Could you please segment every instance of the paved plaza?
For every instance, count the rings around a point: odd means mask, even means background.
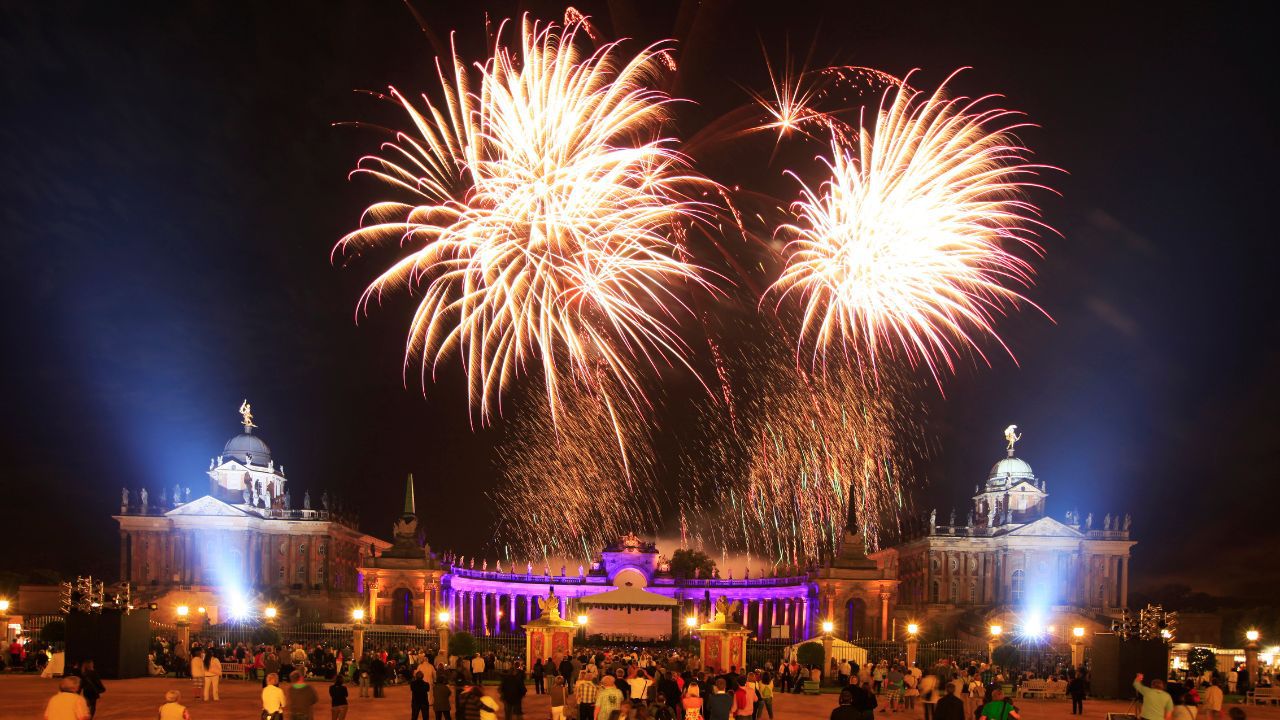
[[[240,720],[258,717],[259,683],[232,680],[221,683],[221,701],[206,703],[194,699],[190,680],[145,678],[121,681],[106,681],[108,689],[99,704],[96,720],[149,720],[154,717],[166,690],[179,689],[193,720]],[[58,681],[29,676],[0,676],[0,717],[6,719],[41,718],[47,698],[56,691]],[[387,697],[376,700],[353,697],[347,720],[400,720],[410,717],[407,686],[387,687]],[[818,696],[778,696],[775,700],[776,717],[781,720],[826,719],[836,702],[836,695],[827,694]],[[1024,719],[1071,720],[1069,700],[1018,700]],[[1105,720],[1107,713],[1127,711],[1128,703],[1095,700],[1086,702],[1085,720]],[[525,717],[531,720],[546,720],[550,716],[547,695],[536,696],[531,693],[524,703]],[[1248,706],[1246,710],[1250,720],[1280,720],[1280,707]],[[316,720],[328,719],[327,682],[314,684],[323,701],[316,708]],[[887,718],[922,720],[923,712],[918,708],[912,713],[877,713]]]

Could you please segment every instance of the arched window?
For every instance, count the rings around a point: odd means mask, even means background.
[[[1024,579],[1025,575],[1023,570],[1017,570],[1012,573],[1011,582],[1011,598],[1014,603],[1018,603],[1022,601],[1024,588]]]

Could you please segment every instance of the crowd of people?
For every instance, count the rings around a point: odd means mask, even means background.
[[[698,653],[677,647],[583,647],[559,658],[537,658],[526,671],[523,658],[501,647],[462,657],[439,653],[436,648],[374,647],[355,659],[349,646],[297,643],[281,647],[197,640],[183,653],[174,641],[160,639],[151,648],[150,667],[192,679],[191,702],[219,702],[224,663],[238,663],[246,678],[261,681],[262,720],[312,720],[321,696],[328,695],[331,720],[344,720],[352,692],[363,698],[384,698],[386,685],[408,685],[410,720],[488,720],[522,718],[526,693],[548,694],[552,720],[754,720],[773,719],[775,694],[803,692],[806,683],[821,682],[841,688],[830,720],[872,720],[876,713],[922,712],[924,720],[1019,720],[1018,698],[1029,691],[1047,697],[1070,697],[1073,714],[1082,714],[1090,690],[1089,675],[1058,661],[1013,673],[974,657],[966,660],[944,659],[923,669],[897,658],[862,664],[834,657],[828,667],[801,665],[795,657],[719,672],[701,668]],[[1229,674],[1208,672],[1202,676],[1135,682],[1144,720],[1221,720]],[[56,696],[49,701],[45,720],[91,720],[106,688],[90,660],[68,666]],[[160,720],[191,720],[180,691],[170,690],[159,710]],[[36,650],[20,644],[8,647],[8,664],[25,666]],[[1231,720],[1244,720],[1240,708],[1231,708]],[[326,690],[318,691],[312,682],[328,682]]]

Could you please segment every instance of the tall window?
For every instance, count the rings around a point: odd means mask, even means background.
[[[959,585],[958,581],[954,580],[950,582],[950,594],[947,601],[953,604],[957,604],[961,602],[961,599],[959,593]]]
[[[1022,601],[1024,588],[1024,579],[1025,575],[1023,570],[1017,570],[1012,573],[1011,582],[1011,598],[1014,603],[1018,603]]]
[[[931,583],[930,598],[930,603],[938,603],[939,601],[940,590],[941,582],[936,580]]]
[[[976,604],[978,601],[978,594],[977,585],[976,581],[971,581],[969,585],[969,594],[968,601],[972,604]]]

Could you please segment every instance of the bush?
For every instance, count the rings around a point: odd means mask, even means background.
[[[45,642],[50,643],[59,643],[65,641],[66,627],[65,621],[59,620],[53,620],[45,624],[40,631],[40,639]]]
[[[800,664],[820,667],[825,673],[827,669],[822,667],[825,659],[824,649],[822,643],[812,642],[801,644],[797,650],[797,660]]]
[[[469,632],[462,631],[453,633],[450,635],[448,643],[448,651],[450,655],[461,657],[465,657],[473,655],[478,652],[478,645],[475,637]]]

